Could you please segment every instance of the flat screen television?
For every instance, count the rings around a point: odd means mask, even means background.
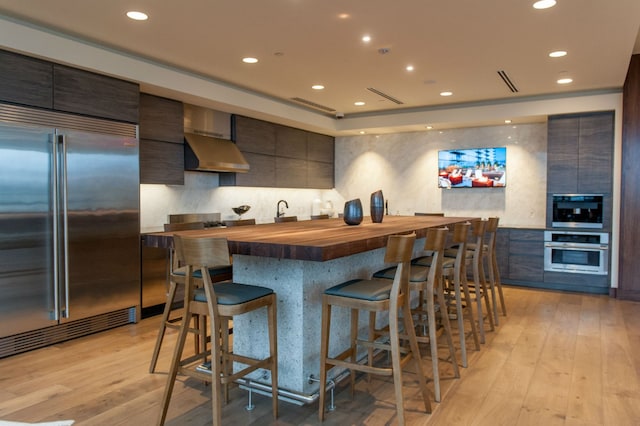
[[[473,188],[506,187],[506,147],[494,147],[490,148],[458,149],[444,150],[438,151],[438,188]]]

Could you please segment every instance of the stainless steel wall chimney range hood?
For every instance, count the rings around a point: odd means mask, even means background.
[[[245,173],[249,171],[250,167],[235,143],[228,139],[230,135],[230,114],[220,112],[185,104],[184,111],[185,144],[184,148],[185,162],[185,170],[192,171],[227,172]]]

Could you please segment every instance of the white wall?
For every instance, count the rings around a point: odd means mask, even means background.
[[[185,172],[185,186],[159,185],[142,184],[140,190],[141,218],[141,232],[161,231],[163,224],[168,222],[168,214],[193,213],[205,213],[220,212],[222,220],[239,218],[231,208],[245,204],[250,205],[251,209],[242,218],[255,218],[257,223],[274,222],[277,202],[282,199],[286,200],[290,208],[284,210],[287,216],[296,215],[300,219],[310,219],[313,201],[319,198],[322,202],[331,201],[335,204],[341,197],[333,190],[237,187],[219,187],[218,173]]]
[[[345,199],[360,198],[366,213],[369,209],[370,194],[380,188],[389,204],[389,214],[412,215],[416,212],[443,212],[447,215],[488,217],[493,216],[501,217],[501,226],[545,227],[546,201],[546,162],[547,130],[546,123],[495,126],[385,135],[370,135],[336,138],[336,190]],[[438,150],[458,148],[498,147],[507,146],[507,184],[505,188],[461,188],[446,190],[437,188],[438,165],[437,160]]]

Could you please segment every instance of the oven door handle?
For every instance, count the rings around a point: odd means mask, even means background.
[[[608,250],[608,245],[598,245],[586,244],[564,243],[558,243],[546,242],[545,245],[546,248],[551,248],[567,250],[580,250],[603,251]]]

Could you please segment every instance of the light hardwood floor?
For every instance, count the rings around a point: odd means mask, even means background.
[[[433,403],[434,411],[430,416],[422,412],[416,383],[410,374],[405,375],[406,418],[409,425],[640,425],[640,303],[618,301],[609,297],[534,290],[504,286],[509,315],[501,318],[496,331],[487,333],[487,342],[479,352],[470,351],[470,367],[461,371],[461,379],[444,379],[442,403]],[[77,425],[153,425],[156,421],[175,332],[171,331],[159,362],[159,373],[149,374],[147,370],[160,317],[153,317],[131,325],[0,360],[0,419],[29,422],[74,419]],[[373,378],[371,384],[359,376],[355,398],[341,384],[336,394],[336,410],[328,413],[324,425],[393,425],[396,421],[391,382]],[[246,411],[247,393],[237,387],[232,390],[232,402],[224,408],[223,423],[230,425],[317,425],[317,403],[301,407],[284,402],[280,402],[280,419],[272,420],[270,399],[254,394],[255,411]],[[211,422],[210,390],[204,383],[179,377],[171,403],[167,425],[205,425]],[[429,358],[424,356],[425,371],[430,372]]]

